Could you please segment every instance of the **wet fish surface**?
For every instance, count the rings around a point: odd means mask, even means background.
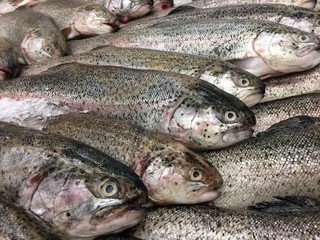
[[[123,121],[118,121],[109,118],[105,118],[90,114],[86,114],[72,113],[51,118],[46,123],[44,130],[50,132],[55,133],[72,138],[90,145],[104,152],[127,165],[137,173],[148,189],[149,199],[154,203],[158,205],[177,204],[191,204],[215,200],[220,194],[216,191],[222,184],[222,180],[220,175],[211,164],[207,162],[200,156],[189,150],[181,144],[162,135],[147,131],[136,126]]]
[[[144,213],[142,205],[147,203],[147,190],[136,174],[126,166],[107,155],[91,147],[63,137],[1,122],[0,127],[0,140],[1,144],[0,155],[1,176],[3,180],[0,185],[0,190],[22,207],[45,221],[55,230],[69,238],[92,238],[96,236],[118,232],[136,224],[143,218]]]
[[[11,78],[16,76],[20,70],[20,67],[18,57],[18,51],[4,38],[0,38],[0,80]]]
[[[30,9],[26,9],[22,8],[13,12],[8,13],[0,17],[0,37],[2,37],[9,41],[18,52],[19,56],[19,62],[23,64],[29,64],[54,58],[66,55],[69,53],[69,49],[65,39],[52,19],[42,14],[34,12]]]
[[[320,135],[319,126],[320,122],[319,118],[301,116],[288,119],[274,125],[266,131],[258,134],[258,135],[231,147],[204,153],[204,157],[218,169],[224,181],[224,183],[220,191],[221,195],[214,203],[217,207],[232,208],[234,209],[255,204],[262,201],[270,201],[273,197],[290,195],[303,196],[319,199],[320,195],[320,164],[319,159]]]
[[[141,70],[104,66],[90,66],[78,64],[68,64],[53,68],[45,73],[34,76],[23,77],[8,81],[0,81],[0,93],[2,105],[6,98],[16,100],[25,101],[29,99],[44,99],[48,101],[56,101],[59,105],[82,111],[87,110],[98,114],[128,121],[136,124],[144,128],[166,134],[188,146],[197,149],[219,148],[231,145],[251,136],[253,132],[251,128],[255,123],[255,117],[248,107],[237,98],[219,89],[208,82],[184,75],[150,70]],[[1,119],[9,117],[5,114]]]
[[[177,24],[167,25],[164,27],[154,27],[150,28],[119,32],[111,35],[103,35],[88,39],[70,42],[71,50],[74,54],[84,52],[100,46],[111,45],[122,47],[140,47],[157,50],[179,52],[193,54],[213,58],[217,58],[230,61],[245,70],[263,79],[292,72],[298,72],[312,68],[320,63],[320,41],[315,35],[293,28],[284,25],[263,20],[233,19],[217,19],[210,21],[187,23],[181,25]]]
[[[248,106],[253,106],[263,98],[265,85],[260,79],[253,75],[240,69],[232,64],[225,61],[218,60],[214,60],[207,58],[193,55],[178,53],[136,48],[122,48],[111,46],[106,46],[91,51],[88,53],[84,53],[76,55],[67,56],[63,58],[53,59],[49,62],[41,64],[36,64],[23,69],[22,76],[38,74],[45,71],[51,67],[61,64],[75,62],[93,65],[110,65],[138,69],[148,69],[172,72],[189,75],[207,81],[225,91],[237,97]]]

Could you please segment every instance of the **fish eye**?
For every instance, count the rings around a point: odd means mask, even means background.
[[[310,40],[308,36],[306,35],[300,35],[298,38],[299,41],[302,42],[306,42]]]
[[[192,168],[189,173],[190,177],[191,180],[194,181],[199,181],[201,180],[203,175],[202,176],[202,172],[198,169],[194,168]]]
[[[100,186],[100,194],[104,197],[109,197],[113,196],[118,192],[118,188],[117,184],[113,181],[109,180],[107,180],[103,182]]]
[[[230,121],[234,121],[237,117],[237,116],[236,112],[232,111],[226,111],[224,115],[225,120]]]
[[[315,23],[316,26],[320,26],[320,20],[317,20]]]
[[[245,78],[241,78],[239,82],[240,82],[241,85],[245,87],[249,86],[250,82],[249,80]]]

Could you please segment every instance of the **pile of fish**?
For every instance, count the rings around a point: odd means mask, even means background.
[[[320,20],[319,5],[316,0],[264,0],[238,1],[196,0],[192,1],[152,0],[34,0],[18,1],[0,0],[0,239],[7,239],[271,239],[320,239]]]

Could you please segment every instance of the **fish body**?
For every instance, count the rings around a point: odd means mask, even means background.
[[[319,160],[320,136],[319,126],[320,122],[319,118],[301,116],[288,119],[277,124],[265,131],[232,147],[204,153],[204,157],[218,169],[224,181],[224,183],[220,191],[221,195],[215,202],[215,206],[234,209],[242,207],[246,207],[262,201],[269,201],[276,196],[282,197],[287,195],[304,196],[319,199],[320,195],[320,164]]]
[[[46,14],[53,18],[59,28],[67,39],[71,39],[80,36],[92,36],[116,31],[119,28],[116,16],[102,6],[98,4],[93,3],[84,1],[72,0],[65,1],[63,0],[49,0],[33,7],[33,11],[34,10],[41,13]]]
[[[18,57],[18,51],[5,39],[0,37],[0,80],[11,78],[16,76],[20,70],[20,67]]]
[[[65,39],[52,19],[42,14],[34,12],[30,9],[20,9],[1,16],[0,23],[0,37],[4,38],[12,44],[18,51],[20,63],[24,64],[28,63],[28,64],[46,60],[57,57],[63,56],[69,54],[69,49]]]
[[[142,204],[146,204],[147,200],[146,188],[136,174],[126,166],[107,155],[93,148],[75,141],[58,136],[1,122],[0,131],[1,152],[0,157],[1,176],[3,180],[0,185],[0,191],[4,193],[19,205],[40,218],[62,234],[70,238],[92,238],[99,235],[117,232],[137,224],[143,217]]]
[[[66,106],[80,111],[87,110],[106,116],[129,121],[147,129],[166,134],[190,147],[198,149],[217,148],[231,145],[252,135],[251,126],[255,125],[255,117],[248,107],[237,98],[219,89],[208,82],[184,75],[150,70],[141,70],[104,66],[92,66],[76,64],[68,64],[53,68],[42,74],[18,78],[13,81],[1,81],[0,86],[0,94],[2,102],[7,98],[24,101],[31,99],[44,99],[50,101],[57,101],[60,106]]]
[[[131,48],[122,48],[111,46],[106,46],[91,51],[88,53],[84,53],[76,55],[67,56],[63,58],[54,59],[49,62],[36,64],[24,69],[22,76],[38,74],[45,71],[51,67],[61,64],[75,62],[93,65],[107,65],[118,66],[137,69],[149,69],[163,71],[174,72],[188,75],[202,79],[235,96],[245,103],[248,106],[252,106],[259,102],[263,97],[264,93],[264,84],[260,79],[253,75],[238,68],[232,64],[225,61],[218,60],[214,60],[207,58],[193,55],[171,52],[167,52],[147,49]]]
[[[137,173],[147,187],[150,200],[157,205],[178,204],[191,204],[215,200],[220,194],[216,191],[222,184],[222,180],[219,174],[212,165],[207,163],[203,158],[188,149],[181,144],[162,135],[147,131],[127,122],[92,115],[88,114],[70,114],[54,117],[47,121],[45,127],[45,131],[55,133],[72,138],[90,145],[104,152],[127,165]]]
[[[99,46],[110,45],[125,47],[140,47],[151,49],[186,53],[227,60],[263,79],[268,77],[306,70],[316,66],[320,60],[320,41],[315,35],[293,28],[284,25],[263,20],[233,19],[215,19],[217,20],[180,24],[169,24],[164,27],[154,27],[150,28],[119,32],[110,36],[103,35],[89,39],[77,41],[69,44],[73,54],[87,51]]]

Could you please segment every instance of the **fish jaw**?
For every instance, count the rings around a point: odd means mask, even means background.
[[[317,3],[318,5],[317,0],[300,0],[296,1],[293,5],[294,5],[304,8],[315,10]]]
[[[150,158],[146,164],[144,170],[140,172],[140,176],[148,190],[150,201],[156,205],[181,204],[193,204],[211,201],[214,201],[219,195],[218,189],[222,186],[223,181],[221,176],[215,167],[214,167],[200,156],[192,152],[178,143],[175,147],[163,149]]]
[[[12,74],[13,76],[13,72],[10,68],[3,66],[0,65],[0,80],[2,80],[6,79],[11,78]]]

